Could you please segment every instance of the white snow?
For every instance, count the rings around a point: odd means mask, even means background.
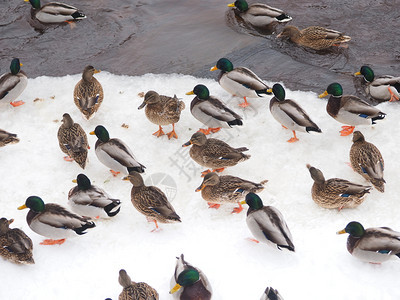
[[[339,211],[320,208],[311,199],[312,180],[306,167],[307,162],[320,169],[326,178],[339,177],[363,184],[368,183],[348,166],[351,136],[341,137],[338,132],[342,126],[326,113],[326,99],[319,99],[315,93],[286,90],[286,96],[298,102],[322,130],[321,134],[298,133],[299,142],[291,144],[286,142],[292,135],[291,131],[283,129],[269,113],[269,97],[249,100],[251,107],[244,109],[237,107],[242,99],[232,97],[213,80],[175,74],[170,75],[118,76],[104,72],[95,75],[103,86],[105,97],[101,109],[91,121],[85,121],[73,102],[73,89],[81,74],[56,78],[44,77],[29,79],[27,88],[19,98],[27,103],[15,109],[8,104],[0,104],[0,128],[19,135],[20,143],[0,148],[1,207],[0,216],[16,219],[11,226],[23,229],[33,240],[35,265],[18,266],[0,258],[0,298],[11,300],[58,299],[117,299],[122,288],[118,283],[118,270],[124,268],[134,281],[145,281],[159,292],[161,299],[171,299],[169,283],[175,267],[176,257],[183,252],[186,260],[204,271],[211,283],[214,291],[213,299],[259,299],[267,286],[276,287],[285,299],[399,299],[398,276],[400,269],[400,261],[395,259],[380,265],[364,263],[351,256],[346,249],[347,235],[335,235],[351,221],[357,220],[366,227],[387,226],[400,231],[399,204],[400,187],[398,177],[400,166],[397,148],[399,142],[398,119],[400,108],[399,103],[384,103],[377,106],[388,115],[374,126],[358,126],[368,140],[379,148],[385,160],[385,194],[374,190],[358,208]],[[210,93],[226,102],[228,106],[244,117],[244,125],[211,135],[237,147],[247,146],[250,159],[226,170],[223,174],[230,174],[254,181],[270,180],[260,195],[265,205],[273,205],[281,211],[293,235],[296,252],[292,253],[249,241],[251,234],[245,222],[247,207],[239,214],[231,214],[232,206],[226,205],[217,210],[208,208],[200,193],[193,192],[201,184],[200,172],[204,170],[189,158],[189,149],[180,147],[202,126],[190,113],[190,103],[194,96],[184,95],[200,82],[208,86]],[[147,222],[145,217],[135,210],[130,201],[130,183],[111,176],[108,169],[99,162],[94,152],[95,136],[88,136],[91,147],[87,166],[84,171],[74,162],[66,162],[58,145],[57,132],[65,111],[89,133],[100,123],[107,128],[111,137],[121,138],[130,147],[139,161],[146,166],[145,180],[155,173],[169,174],[178,188],[168,190],[172,203],[183,223],[160,224],[162,231],[153,233],[154,224]],[[86,174],[94,184],[104,188],[111,196],[122,200],[121,212],[113,219],[96,221],[97,226],[84,235],[69,239],[61,246],[45,246],[38,244],[45,238],[33,232],[26,223],[27,210],[18,211],[17,207],[23,204],[28,196],[38,195],[47,203],[52,202],[68,207],[67,193],[75,184],[71,182],[80,172]],[[144,110],[137,110],[143,99],[137,93],[154,90],[161,94],[183,98],[187,105],[176,128],[179,139],[170,140],[165,136],[157,138],[151,134],[159,128],[145,118]],[[169,132],[172,126],[165,126],[164,132]],[[120,127],[124,122],[129,128]],[[35,97],[44,100],[34,102]],[[322,93],[327,86],[321,86]]]

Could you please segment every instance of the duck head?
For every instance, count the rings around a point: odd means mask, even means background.
[[[189,141],[182,145],[182,147],[186,147],[192,145],[192,144],[196,145],[201,146],[205,144],[207,140],[207,138],[205,134],[201,132],[197,132],[195,133],[194,133]]]
[[[354,73],[355,76],[359,75],[363,75],[365,81],[370,82],[372,82],[374,79],[374,73],[372,69],[370,67],[366,66],[362,66],[359,72]]]
[[[325,182],[325,179],[323,173],[318,169],[314,167],[313,167],[309,164],[306,165],[309,170],[311,176],[313,180],[317,183],[321,184]]]
[[[353,221],[349,223],[348,223],[346,227],[342,230],[337,232],[337,234],[342,234],[347,233],[354,237],[359,238],[363,236],[365,232],[365,229],[359,222]]]
[[[285,91],[283,87],[283,86],[278,83],[273,85],[272,89],[268,89],[267,92],[271,93],[272,92],[277,100],[282,101],[286,100],[285,99]]]
[[[194,191],[198,192],[205,188],[207,186],[213,186],[219,184],[220,180],[219,176],[214,172],[209,172],[211,173],[206,174],[204,178],[202,184]]]
[[[199,84],[200,85],[196,85],[193,90],[185,94],[187,95],[191,95],[195,94],[199,99],[205,100],[209,99],[209,91],[207,87],[205,85]]]
[[[30,2],[30,4],[31,4],[33,8],[38,9],[42,8],[41,7],[41,5],[40,0],[23,0],[26,2]]]
[[[148,104],[154,104],[159,102],[160,101],[160,97],[158,93],[154,91],[149,91],[145,94],[144,99],[144,101],[142,103],[138,108],[138,109],[142,109],[144,107]]]
[[[229,4],[228,3],[228,7],[232,7],[237,8],[240,12],[244,12],[248,10],[248,5],[247,1],[243,0],[238,0],[233,3]]]
[[[231,61],[226,58],[222,58],[220,59],[219,59],[216,65],[210,69],[210,71],[214,71],[218,69],[224,72],[229,72],[233,70],[233,65]]]
[[[31,196],[27,198],[25,204],[19,207],[18,206],[18,210],[23,210],[21,209],[29,208],[33,211],[39,213],[45,210],[45,205],[43,201],[40,197],[36,196]]]
[[[110,138],[109,139],[109,134],[105,127],[101,125],[97,125],[94,131],[90,132],[90,135],[96,135],[99,140],[103,142],[108,142]]]
[[[10,66],[10,70],[13,75],[17,75],[20,71],[20,67],[23,66],[23,65],[18,58],[13,58],[15,59],[12,59]]]
[[[86,81],[88,81],[92,80],[94,74],[101,72],[101,71],[94,68],[94,67],[90,65],[85,67],[82,74],[82,78]]]
[[[179,274],[179,275],[176,281],[178,283],[170,290],[170,294],[172,294],[178,291],[181,287],[185,287],[193,285],[195,283],[200,280],[200,275],[198,271],[194,269],[188,269],[183,271]]]
[[[144,186],[144,182],[142,177],[138,172],[132,171],[131,171],[128,176],[125,176],[125,177],[121,179],[125,181],[130,181],[134,187],[139,187]]]
[[[79,191],[80,190],[88,190],[91,186],[91,182],[89,178],[85,175],[83,174],[79,174],[76,179],[72,180],[75,183],[77,183]]]
[[[331,83],[327,88],[325,92],[319,95],[319,98],[322,98],[330,94],[331,95],[334,97],[341,97],[343,94],[343,90],[342,86],[338,83]]]

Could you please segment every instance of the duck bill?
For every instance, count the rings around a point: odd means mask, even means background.
[[[327,96],[328,94],[328,93],[326,90],[325,92],[321,94],[317,97],[322,98],[323,98]]]
[[[177,283],[170,291],[169,293],[172,294],[178,291],[181,287],[182,286]]]
[[[189,141],[185,143],[181,146],[183,147],[187,147],[191,145],[192,143],[193,142]]]
[[[8,219],[8,224],[10,224],[14,222],[14,219],[10,219],[9,221]]]
[[[188,92],[187,91],[186,95],[194,95],[194,92],[192,91]]]
[[[242,204],[241,205],[247,204],[245,200],[242,201],[238,203]]]
[[[23,205],[18,207],[18,210],[26,209],[27,207],[25,204]]]
[[[231,3],[226,6],[230,7],[235,7],[235,4],[233,3]]]
[[[143,106],[144,108],[146,104],[144,100],[142,103],[138,108],[139,110],[143,108]]]
[[[121,179],[124,181],[129,181],[129,179],[130,181],[129,176],[126,176]]]
[[[98,69],[95,69],[94,72],[94,74],[99,73],[102,71]]]
[[[361,75],[361,72],[358,72],[354,73],[354,77],[355,76]]]
[[[337,231],[336,234],[345,234],[346,232],[344,228],[343,230]]]
[[[203,184],[201,184],[195,191],[195,192],[199,192],[204,189],[205,185]]]
[[[77,180],[75,179],[72,180],[73,183],[77,183]]]
[[[95,132],[93,131],[88,134],[92,135],[95,135]]]
[[[268,90],[265,92],[270,93],[272,94],[273,91],[271,90],[273,89],[266,89]]]
[[[214,66],[209,70],[212,71],[216,71],[218,69],[216,65]]]

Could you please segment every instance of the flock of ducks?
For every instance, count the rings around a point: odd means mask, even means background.
[[[234,147],[221,140],[206,136],[223,128],[243,125],[242,117],[231,109],[222,101],[211,95],[207,87],[199,83],[186,95],[195,95],[190,106],[191,115],[207,127],[193,134],[189,141],[181,146],[190,147],[189,156],[201,166],[211,169],[203,172],[203,181],[196,191],[201,191],[202,198],[212,207],[216,208],[225,203],[236,203],[233,213],[241,213],[243,203],[249,206],[246,219],[248,227],[258,242],[269,244],[280,249],[295,251],[292,236],[282,214],[275,207],[265,206],[257,194],[263,190],[267,180],[256,183],[230,175],[218,175],[226,168],[251,158],[246,147]],[[101,188],[93,185],[87,175],[79,174],[74,182],[78,184],[68,192],[68,199],[72,211],[54,203],[46,203],[39,196],[30,196],[19,209],[30,208],[26,218],[29,226],[33,231],[47,238],[42,244],[62,244],[66,238],[84,234],[96,225],[92,220],[114,217],[120,212],[121,200],[113,198]],[[330,96],[326,109],[328,114],[337,121],[344,124],[341,135],[353,134],[353,144],[350,151],[351,167],[374,186],[379,192],[384,192],[384,159],[376,146],[366,141],[362,133],[353,129],[358,125],[371,125],[385,117],[385,113],[356,96],[344,95],[340,83],[331,83],[320,97]],[[164,193],[158,187],[145,185],[141,174],[147,168],[137,160],[127,144],[117,138],[111,138],[106,128],[100,124],[89,134],[96,135],[95,153],[99,161],[110,169],[114,175],[125,174],[124,180],[132,182],[131,199],[133,206],[149,220],[155,223],[155,230],[159,230],[158,223],[182,222]],[[250,105],[247,99],[273,95],[270,101],[270,112],[276,121],[293,132],[293,136],[288,142],[298,142],[296,131],[321,133],[320,129],[295,100],[285,98],[284,87],[278,83],[270,87],[252,71],[244,67],[234,67],[231,61],[222,57],[210,71],[220,70],[218,81],[221,87],[231,94],[244,99],[240,106],[245,107]],[[395,255],[400,257],[400,233],[385,227],[364,229],[359,222],[350,222],[340,233],[349,233],[347,246],[350,253],[361,260],[373,263],[380,263]],[[314,182],[311,191],[312,198],[320,207],[340,209],[356,207],[362,203],[372,186],[356,184],[340,178],[325,179],[322,171],[310,165],[306,165]],[[161,95],[154,91],[148,91],[138,109],[144,108],[147,119],[160,128],[153,134],[157,137],[164,135],[162,126],[172,125],[172,131],[167,134],[168,139],[178,138],[175,128],[185,107],[185,103],[176,97]],[[177,299],[211,299],[212,287],[203,272],[185,261],[183,253],[178,259],[171,283],[171,294]],[[74,122],[69,113],[64,113],[58,133],[59,147],[67,155],[64,160],[75,161],[83,170],[86,165],[89,146],[86,133],[79,124]],[[14,219],[0,218],[0,255],[15,263],[34,264],[32,241],[22,230],[8,228]],[[350,41],[350,37],[334,30],[313,26],[300,30],[293,26],[286,26],[277,37],[287,37],[298,45],[316,50],[337,46]],[[104,97],[102,85],[93,75],[100,71],[91,66],[87,66],[74,90],[74,102],[85,120],[91,120],[100,108]],[[245,0],[239,0],[227,6],[234,8],[236,16],[253,27],[262,27],[291,21],[291,17],[281,10],[259,3],[249,5]],[[366,94],[379,101],[399,101],[400,77],[384,76],[376,78],[370,66],[363,66],[354,75],[364,76]],[[18,106],[24,103],[16,100],[27,86],[27,77],[18,58],[11,60],[10,72],[0,76],[0,101]],[[33,16],[42,23],[57,23],[74,21],[87,17],[74,7],[60,3],[49,3],[42,6],[39,0],[29,0],[32,6]],[[119,281],[123,290],[118,299],[158,299],[157,291],[145,283],[134,283],[124,269],[119,271]],[[0,147],[19,142],[17,135],[0,129]],[[283,299],[274,288],[267,288],[261,299]]]

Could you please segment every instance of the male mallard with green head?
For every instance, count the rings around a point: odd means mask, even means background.
[[[338,83],[332,83],[327,88],[325,92],[319,95],[319,99],[331,94],[326,107],[327,113],[333,118],[339,122],[351,126],[342,126],[343,130],[340,131],[342,136],[346,136],[350,134],[354,131],[355,125],[364,125],[375,124],[375,121],[380,120],[385,118],[386,114],[380,111],[380,110],[355,96],[349,95],[343,95],[343,91],[342,86]]]
[[[130,277],[124,269],[119,270],[119,282],[123,289],[119,296],[118,300],[158,300],[159,296],[156,290],[146,283],[144,282],[139,282],[137,283],[132,281]]]
[[[74,21],[86,18],[86,17],[83,13],[79,12],[77,8],[67,4],[56,2],[51,2],[41,6],[40,0],[23,0],[31,3],[34,17],[39,21],[43,23],[58,23]]]
[[[10,67],[10,73],[3,74],[0,78],[0,101],[8,102],[15,107],[24,104],[23,100],[15,101],[18,96],[24,91],[27,85],[28,81],[26,74],[20,68],[22,64],[18,58],[14,58],[11,62]]]

